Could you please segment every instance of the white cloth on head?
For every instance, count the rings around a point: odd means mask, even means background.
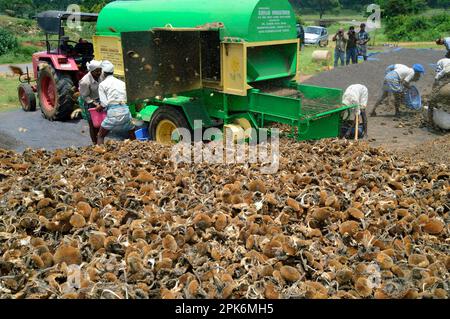
[[[105,78],[99,85],[99,94],[101,105],[106,108],[111,105],[126,104],[127,100],[126,93],[126,87],[125,82],[118,79],[111,75]]]
[[[101,61],[93,60],[91,61],[86,63],[86,65],[87,69],[91,72],[97,69],[101,68],[102,61],[101,63]]]
[[[366,109],[368,102],[368,90],[366,86],[360,84],[356,84],[348,87],[345,92],[343,96],[343,100],[342,103],[347,106],[354,105],[358,105],[359,108],[363,110]]]
[[[437,66],[436,73],[437,73],[435,78],[436,80],[440,80],[443,76],[449,73],[450,73],[450,59],[446,58],[442,59],[437,62]]]
[[[396,64],[395,67],[394,71],[398,74],[401,81],[403,82],[410,83],[414,77],[415,73],[414,69],[411,68],[405,65],[400,64]]]
[[[114,73],[114,66],[110,61],[106,60],[104,60],[101,64],[101,65],[103,72],[108,73]]]

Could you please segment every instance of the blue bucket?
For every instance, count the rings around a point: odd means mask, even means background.
[[[413,85],[410,89],[405,92],[405,103],[407,107],[413,110],[420,110],[422,107],[422,101],[420,93],[418,89],[414,86]]]
[[[136,130],[135,133],[136,139],[140,141],[148,141],[149,139],[149,137],[148,128],[141,128],[143,129]]]

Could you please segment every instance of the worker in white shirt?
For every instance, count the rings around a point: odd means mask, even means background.
[[[105,78],[99,85],[99,96],[101,105],[97,107],[97,111],[105,108],[107,111],[107,116],[103,121],[100,128],[97,139],[97,144],[104,144],[104,139],[111,130],[115,128],[121,129],[129,132],[129,137],[131,140],[135,140],[134,127],[132,121],[132,117],[127,104],[126,87],[124,82],[114,77],[114,67],[112,63],[108,61],[103,61],[102,66],[104,77]]]
[[[359,84],[355,84],[348,87],[344,93],[342,102],[344,106],[357,105],[354,119],[355,118],[356,120],[356,116],[361,116],[363,122],[359,122],[363,125],[363,137],[368,137],[368,125],[367,120],[366,109],[368,102],[368,96],[369,96],[367,87],[363,85]],[[348,138],[351,134],[351,130],[356,126],[351,126],[345,135]]]
[[[450,83],[450,59],[446,58],[442,59],[437,62],[436,71],[435,81],[433,85],[433,89],[431,95],[432,96],[438,95],[442,87]]]
[[[445,78],[446,77],[450,77],[450,58],[446,58],[439,60],[437,63],[435,80],[438,81],[439,81]]]
[[[442,39],[443,38],[439,38],[436,42],[437,45],[444,45],[447,51],[445,56],[446,58],[450,58],[450,37],[449,37]]]
[[[79,84],[79,88],[80,96],[83,101],[82,106],[86,115],[89,126],[91,141],[92,139],[93,144],[97,144],[97,135],[99,129],[94,127],[90,116],[89,109],[98,107],[100,104],[98,89],[100,83],[102,79],[102,70],[100,61],[92,60],[86,64],[87,68],[89,72],[80,80]]]
[[[385,99],[387,99],[391,93],[394,95],[395,101],[395,116],[399,116],[400,112],[399,111],[400,105],[402,101],[403,95],[410,87],[412,82],[415,82],[419,80],[421,76],[425,71],[424,67],[420,64],[414,64],[412,68],[405,65],[400,64],[396,64],[388,67],[385,74],[382,97],[381,95],[380,99],[376,103],[370,115],[372,116],[376,116],[376,111],[377,107],[383,103]]]

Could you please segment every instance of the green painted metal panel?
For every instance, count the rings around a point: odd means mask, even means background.
[[[225,25],[221,30],[221,40],[226,37],[239,38],[249,42],[296,39],[295,14],[288,0],[248,0],[242,1],[216,0],[142,0],[140,1],[114,1],[105,6],[100,13],[97,24],[97,34],[118,36],[121,32],[150,30],[150,29],[169,25],[175,28],[191,28],[207,24],[212,24],[220,22]]]
[[[128,103],[128,105],[130,112],[133,117],[136,117],[137,113],[136,108],[136,104],[134,103]]]
[[[300,100],[287,97],[276,96],[274,95],[262,93],[257,93],[253,92],[250,95],[249,111],[259,113],[275,116],[286,119],[294,120],[298,120],[302,114],[300,112],[301,108],[301,104]]]
[[[341,123],[341,119],[340,112],[335,112],[329,115],[310,121],[308,121],[299,125],[297,140],[316,140],[326,138],[334,138],[339,136],[340,132]]]
[[[159,106],[151,105],[147,105],[146,107],[136,114],[136,118],[140,120],[142,120],[148,122],[150,121],[152,117],[154,112],[159,108]]]
[[[192,129],[195,129],[194,124],[194,120],[201,120],[203,123],[203,127],[210,127],[214,125],[206,109],[202,99],[183,96],[176,96],[178,97],[168,98],[164,99],[164,104],[170,105],[177,106],[182,108],[187,119]]]
[[[324,102],[331,103],[340,104],[342,100],[343,90],[334,88],[319,87],[317,86],[300,84],[296,87],[302,94],[305,99],[315,100],[319,99]]]
[[[276,45],[267,46],[249,47],[247,53],[247,81],[249,83],[292,76],[296,76],[297,56],[297,43],[292,44]]]

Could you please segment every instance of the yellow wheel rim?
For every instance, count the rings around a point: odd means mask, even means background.
[[[252,127],[251,124],[247,119],[243,118],[239,118],[235,120],[234,123],[235,124],[239,126],[244,130],[245,134],[245,138],[250,138],[251,136],[250,132],[246,130],[253,128]]]
[[[156,130],[156,140],[158,143],[167,144],[174,144],[177,142],[176,141],[172,139],[172,135],[175,130],[177,130],[177,126],[171,121],[166,119],[158,123]]]

